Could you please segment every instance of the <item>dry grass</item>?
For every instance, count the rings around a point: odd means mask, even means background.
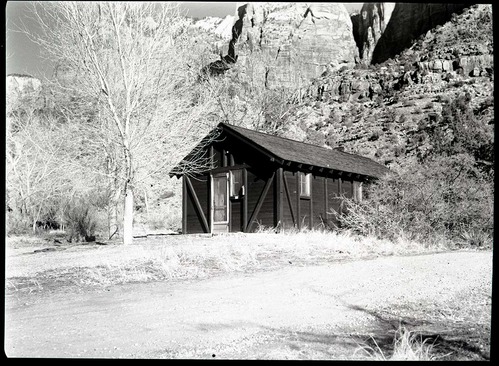
[[[364,345],[360,345],[356,351],[356,355],[360,352],[365,353],[368,359],[384,361],[429,361],[436,360],[436,357],[433,351],[434,344],[427,341],[430,339],[425,339],[420,335],[402,326],[395,331],[393,342],[393,350],[390,355],[380,347],[375,339],[371,336],[371,340],[374,346]]]
[[[76,286],[109,286],[123,283],[203,278],[221,273],[267,270],[291,265],[302,265],[317,264],[341,260],[352,260],[379,256],[413,254],[446,249],[434,247],[428,248],[414,242],[404,241],[393,242],[350,235],[346,233],[341,234],[316,231],[302,232],[291,232],[276,234],[268,230],[253,234],[230,234],[213,236],[193,235],[176,235],[136,239],[132,246],[123,246],[117,242],[106,245],[63,245],[56,248],[52,246],[52,241],[46,241],[32,237],[7,238],[6,259],[6,288],[10,291],[36,291],[47,287]],[[58,250],[34,253],[36,249],[51,247]]]
[[[369,259],[381,256],[418,254],[449,250],[443,246],[426,246],[407,240],[390,241],[352,235],[315,231],[274,233],[270,230],[263,229],[257,234],[198,235],[172,235],[136,239],[133,245],[127,246],[114,242],[107,245],[85,244],[63,244],[56,248],[53,241],[35,237],[9,237],[6,241],[6,296],[57,291],[77,291],[134,282],[167,281],[204,278],[224,273],[249,272],[271,270],[285,267],[324,264],[339,261]],[[431,360],[444,358],[451,353],[448,359],[472,359],[482,354],[487,357],[490,341],[490,296],[483,300],[487,288],[474,288],[445,306],[439,303],[432,304],[408,303],[399,309],[379,309],[379,318],[391,323],[404,319],[410,323],[417,324],[410,319],[424,320],[420,326],[402,327],[395,332],[390,330],[370,339],[358,348],[354,358],[375,360]],[[40,252],[44,248],[57,249],[52,251]],[[439,335],[438,342],[434,344],[435,334]]]

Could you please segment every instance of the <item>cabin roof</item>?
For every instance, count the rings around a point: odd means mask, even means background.
[[[390,169],[368,158],[358,155],[348,153],[335,149],[331,149],[268,134],[236,126],[221,123],[216,127],[222,130],[221,136],[225,132],[244,143],[265,154],[276,163],[283,165],[289,162],[299,164],[363,175],[370,177],[378,178],[386,174]]]

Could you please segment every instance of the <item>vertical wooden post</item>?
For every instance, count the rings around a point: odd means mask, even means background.
[[[276,211],[275,226],[279,225],[280,224],[282,228],[283,220],[283,169],[284,168],[280,167],[277,169],[277,173],[275,178],[276,180]]]
[[[227,167],[228,166],[227,161],[227,151],[224,149],[222,149],[222,162],[223,160],[222,165],[223,167]]]
[[[300,192],[301,188],[300,181],[300,174],[302,174],[298,171],[297,173],[296,171],[296,184],[297,190],[296,190],[297,210],[297,227],[299,231],[301,228],[301,221],[300,202]]]
[[[313,227],[313,215],[314,217],[313,208],[313,186],[314,176],[312,175],[310,175],[310,191],[309,208],[310,216],[309,220],[310,224],[310,229],[314,228]]]
[[[187,234],[187,198],[188,200],[187,194],[189,194],[187,192],[186,175],[182,176],[182,232],[183,234]]]
[[[286,193],[287,202],[289,206],[290,211],[293,224],[293,225],[297,225],[297,222],[293,207],[292,208],[292,204],[291,195],[288,186],[287,180],[286,178],[286,174],[283,172],[282,180],[284,188],[284,192]]]
[[[341,199],[342,193],[342,178],[339,177],[338,180],[338,194],[340,202],[339,204],[338,211],[341,215],[342,213],[343,204],[342,206],[343,200]]]
[[[208,197],[208,203],[207,216],[206,218],[209,225],[209,228],[208,233],[212,233],[213,229],[213,183],[212,174],[208,174],[207,177],[206,182],[206,186]]]
[[[244,194],[242,198],[242,230],[243,232],[247,232],[248,206],[248,195],[249,191],[248,187],[247,172],[246,168],[243,168],[242,171],[243,178]]]
[[[214,163],[214,148],[212,144],[209,148],[210,160],[210,167],[211,169],[215,168]]]
[[[328,194],[327,181],[327,177],[324,177],[324,220],[328,221],[327,220],[328,204]]]

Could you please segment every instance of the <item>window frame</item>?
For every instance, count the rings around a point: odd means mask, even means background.
[[[243,169],[233,169],[229,171],[229,197],[235,199],[237,199],[243,196],[244,196],[245,191],[244,186],[244,176]],[[238,171],[240,175],[239,188],[237,192],[233,192],[235,191],[234,182],[235,182],[234,177],[234,172]]]
[[[354,200],[357,202],[362,202],[363,200],[363,194],[362,192],[363,182],[353,180],[352,185],[353,194],[352,195]]]
[[[229,202],[230,198],[229,193],[230,193],[229,188],[230,190],[229,181],[229,173],[220,173],[216,174],[211,174],[211,209],[210,207],[211,215],[212,229],[214,224],[229,224],[230,212]],[[215,221],[215,211],[214,196],[215,192],[214,183],[215,179],[219,178],[225,178],[227,186],[226,187],[226,191],[225,198],[226,196],[225,209],[225,216],[226,220],[222,221]]]
[[[309,173],[299,172],[299,194],[300,198],[310,198],[311,196],[311,189],[312,173]],[[303,183],[305,183],[305,193],[302,189],[303,187]],[[305,180],[302,179],[305,178]]]

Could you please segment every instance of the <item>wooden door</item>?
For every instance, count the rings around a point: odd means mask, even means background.
[[[228,181],[229,173],[220,173],[212,176],[211,183],[212,192],[211,197],[212,197],[211,204],[211,232],[216,233],[229,232],[229,188]]]

